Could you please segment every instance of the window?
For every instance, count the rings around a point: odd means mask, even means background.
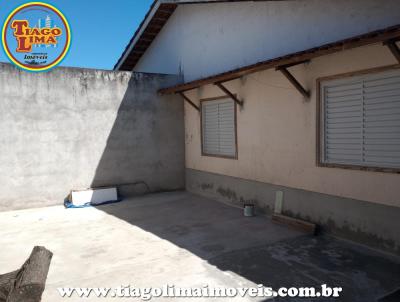
[[[320,79],[320,113],[319,156],[320,164],[324,166],[348,166],[356,168],[360,167],[400,172],[400,68],[383,69],[339,77],[335,79]]]
[[[208,100],[203,100],[201,103],[202,138],[202,151],[203,155],[217,156],[233,158],[237,158],[236,137],[236,105],[234,101],[229,98],[218,98],[220,99]]]

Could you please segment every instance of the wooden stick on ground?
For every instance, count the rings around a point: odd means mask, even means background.
[[[0,302],[40,302],[42,294],[44,290],[52,256],[53,256],[52,252],[43,247],[36,246],[32,251],[30,256],[19,270],[4,275],[0,275]]]

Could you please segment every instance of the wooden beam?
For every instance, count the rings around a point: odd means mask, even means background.
[[[396,41],[392,40],[385,42],[386,45],[390,50],[395,57],[398,61],[400,64],[400,50],[396,43]]]
[[[282,68],[288,68],[298,65],[308,63],[312,60],[304,60],[304,61],[289,63],[291,64],[282,65],[278,66],[277,69]]]
[[[317,225],[312,223],[297,219],[291,217],[278,214],[274,214],[272,217],[272,221],[280,224],[284,224],[290,227],[309,234],[316,235],[317,229]]]
[[[141,37],[147,38],[153,40],[154,40],[155,36],[157,36],[157,34],[155,33],[149,33],[145,32]]]
[[[146,51],[149,46],[150,45],[141,45],[137,44],[136,46],[135,44],[134,50],[140,51],[144,51],[142,52]]]
[[[200,108],[196,105],[182,92],[177,92],[180,96],[194,108],[199,112],[200,112]]]
[[[176,9],[168,9],[170,10],[164,9],[159,9],[158,8],[157,13],[163,13],[171,15],[174,11]]]
[[[144,33],[146,35],[151,35],[155,36],[158,35],[159,31],[160,33],[160,28],[153,28],[147,27]]]
[[[243,102],[239,100],[236,96],[237,95],[235,95],[228,90],[221,82],[216,82],[218,83],[214,83],[214,85],[218,86],[222,91],[226,93],[229,97],[233,99],[238,105],[243,106]]]
[[[150,23],[147,28],[147,29],[154,30],[152,29],[156,30],[160,30],[164,25],[165,24]]]
[[[142,50],[133,49],[133,51],[132,49],[130,53],[133,54],[140,54],[141,55],[145,52]]]
[[[171,12],[167,11],[157,11],[155,15],[155,17],[160,18],[168,19],[172,14]]]
[[[277,70],[281,71],[281,72],[293,85],[305,98],[309,98],[310,96],[310,92],[305,89],[296,79],[287,69],[288,68],[282,68],[280,67],[275,70]]]
[[[152,21],[164,23],[168,20],[168,18],[154,17],[153,16]]]

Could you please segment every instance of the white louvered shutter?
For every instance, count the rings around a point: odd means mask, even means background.
[[[384,168],[400,168],[400,69],[346,78],[344,79],[321,82],[322,110],[323,132],[321,145],[323,153],[322,161],[326,163],[342,164]]]
[[[235,105],[233,101],[229,99],[222,99],[220,100],[206,101],[202,103],[202,115],[203,151],[205,154],[231,157],[236,157],[236,144],[235,121]]]

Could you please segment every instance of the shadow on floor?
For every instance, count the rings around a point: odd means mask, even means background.
[[[332,301],[367,302],[374,301],[399,287],[400,283],[400,264],[397,260],[349,243],[326,236],[314,237],[298,233],[283,226],[275,225],[266,217],[261,216],[250,218],[243,217],[241,210],[227,205],[184,192],[155,194],[127,200],[122,203],[97,207],[101,210],[153,234],[195,254],[221,270],[235,273],[255,283],[274,288],[285,287],[307,287],[314,286],[318,288],[323,284],[333,287],[343,287],[343,292],[340,298]],[[300,298],[279,298],[272,301],[305,301]],[[306,301],[331,301],[327,298],[315,298]]]
[[[267,217],[244,218],[241,210],[233,207],[184,192],[179,193],[155,194],[126,200],[118,204],[101,206],[98,209],[125,221],[196,255],[222,271],[232,272],[258,284],[273,288],[286,287],[319,287],[322,283],[332,287],[343,287],[344,291],[339,301],[360,302],[374,301],[400,287],[400,266],[399,262],[362,248],[328,237],[309,237],[285,227],[273,224]],[[156,92],[159,87],[171,85],[177,82],[178,78],[164,75],[134,75],[130,80],[122,101],[91,185],[95,187],[123,184],[119,189],[124,194],[174,190],[184,188],[184,129],[182,100],[176,96],[160,97]],[[304,299],[291,298],[282,300],[299,301]],[[314,301],[329,301],[326,297]],[[182,270],[191,269],[182,266]],[[147,249],[142,253],[150,253]]]

